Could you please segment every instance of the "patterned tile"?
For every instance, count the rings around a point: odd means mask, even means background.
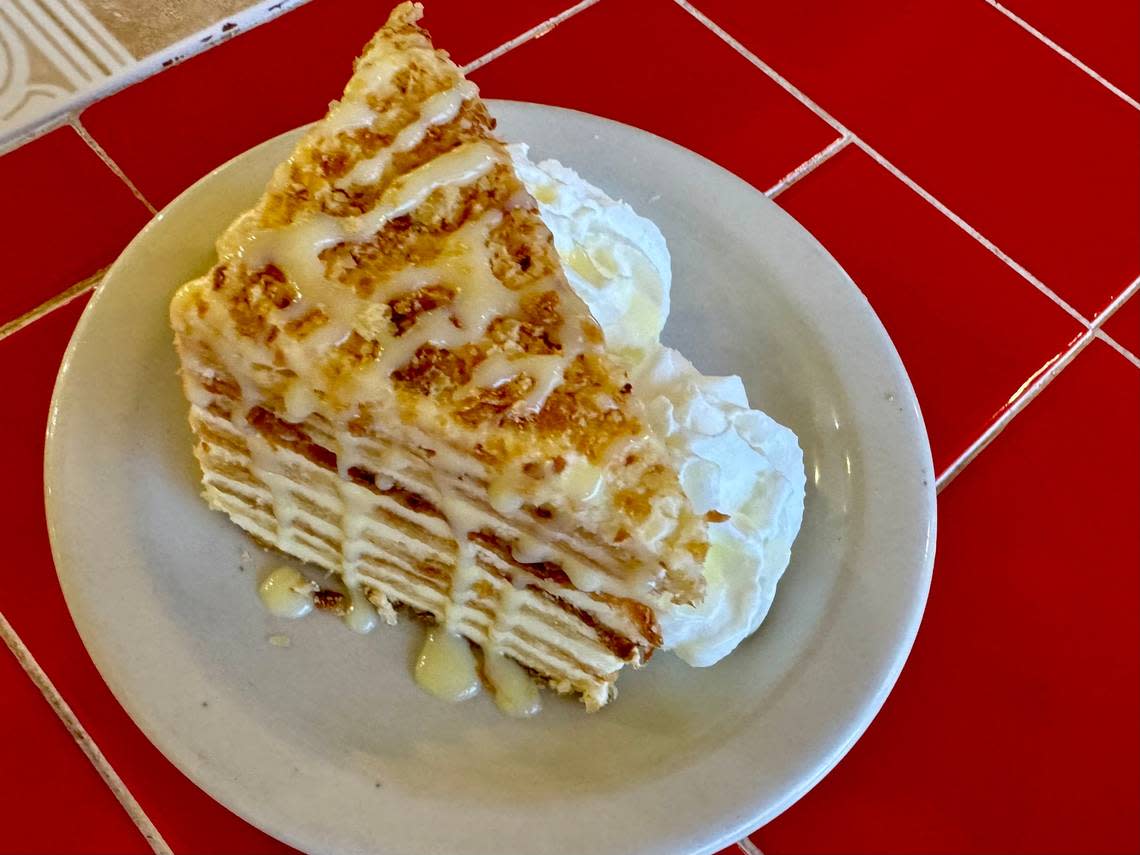
[[[824,19],[818,5],[797,3],[743,4],[727,0],[700,0],[695,4],[903,171],[1090,318],[1099,312],[1140,273],[1140,197],[1134,189],[1140,185],[1140,113],[990,6],[980,2],[887,0],[831,4]]]
[[[63,109],[74,99],[109,83],[135,65],[135,57],[82,0],[11,0],[0,6],[0,56],[5,59],[0,76],[0,140],[20,133],[48,114]]]
[[[390,6],[357,0],[315,0],[302,7],[94,105],[83,113],[82,121],[151,202],[160,207],[214,167],[258,143],[294,127],[317,119],[342,91],[355,58],[376,29],[383,24]],[[468,62],[573,4],[571,0],[512,1],[497,4],[495,14],[471,15],[462,0],[432,0],[423,20],[438,45],[450,51],[457,62]]]
[[[237,13],[254,6],[268,7],[272,4],[251,0],[83,0],[91,13],[133,56],[141,59],[219,22],[230,22]]]
[[[766,853],[1135,851],[1140,845],[1134,817],[1140,800],[1140,673],[1136,520],[1140,515],[1140,371],[1096,340],[942,493],[938,566],[926,618],[910,662],[880,716],[839,767],[799,803],[753,837]],[[891,1],[819,5],[694,0],[695,4],[1090,318],[1140,273],[1139,113],[986,3]],[[777,199],[835,254],[864,290],[898,346],[919,393],[939,469],[949,463],[1081,328],[1059,308],[864,154],[849,147]],[[765,189],[836,138],[829,127],[670,0],[605,0],[474,73],[486,95],[554,103],[609,116],[677,140]],[[99,103],[84,113],[85,124],[151,200],[162,205],[215,165],[277,133],[317,117],[344,84],[353,58],[392,6],[356,0],[316,0]],[[291,853],[229,812],[187,780],[146,740],[108,691],[77,636],[54,575],[43,515],[41,461],[46,410],[60,356],[85,301],[80,299],[0,341],[0,369],[15,405],[0,423],[0,443],[15,450],[7,470],[9,553],[21,584],[0,587],[0,606],[176,852]],[[137,16],[143,0],[10,0],[0,13],[0,140],[69,99],[146,69],[135,62],[213,18],[209,45],[245,0],[158,0]],[[0,290],[0,327],[111,261],[149,215],[71,129],[63,128],[0,158],[0,186],[20,207],[6,219],[8,285]],[[0,787],[5,823],[0,852],[146,852],[147,845],[42,698],[7,654],[0,650],[0,686],[17,769]],[[1008,0],[1005,5],[1135,97],[1140,95],[1135,39],[1140,13],[1135,3]],[[456,0],[428,0],[426,23],[439,44],[465,63],[569,6],[573,0],[504,0],[488,9]],[[1140,355],[1140,295],[1107,322],[1104,330]],[[272,0],[263,0],[234,32],[269,13]]]
[[[878,718],[839,766],[800,802],[753,837],[768,855],[843,853],[1066,852],[1101,853],[1135,851],[1140,845],[1140,827],[1135,822],[1140,796],[1140,650],[1139,646],[1140,550],[1135,521],[1140,518],[1140,372],[1096,340],[940,495],[938,560],[924,622],[908,664]]]
[[[1080,334],[1082,328],[1061,309],[862,152],[849,146],[776,199],[827,247],[865,293],[897,346],[917,391],[932,445],[936,470],[940,472],[989,426],[993,419],[1024,384]]]

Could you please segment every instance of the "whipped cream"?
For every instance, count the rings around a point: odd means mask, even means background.
[[[806,481],[802,453],[795,434],[758,410],[751,409],[740,377],[704,377],[677,351],[662,346],[638,369],[633,380],[645,400],[652,429],[663,438],[678,466],[682,487],[697,513],[710,515],[709,548],[705,564],[706,594],[700,606],[676,606],[663,598],[657,607],[665,645],[692,666],[708,666],[720,660],[757,629],[769,610],[779,579],[790,561],[791,547],[802,522]]]
[[[682,354],[658,343],[668,313],[671,278],[669,252],[659,229],[623,202],[616,201],[556,161],[530,162],[525,144],[508,146],[518,175],[539,204],[541,216],[551,231],[570,283],[602,327],[609,347],[626,365],[646,405],[651,429],[662,438],[676,463],[683,488],[697,513],[710,515],[710,547],[705,564],[706,596],[699,606],[678,606],[663,599],[656,605],[665,645],[691,666],[708,666],[720,660],[757,629],[768,611],[802,521],[806,483],[802,453],[795,434],[759,411],[750,408],[741,378],[702,376]]]
[[[582,297],[605,332],[608,348],[635,365],[656,348],[668,314],[671,273],[670,259],[665,239],[655,224],[635,213],[629,205],[610,197],[555,160],[529,161],[527,144],[514,144],[507,147],[518,175],[539,204],[542,218],[553,234],[555,245],[572,288]]]

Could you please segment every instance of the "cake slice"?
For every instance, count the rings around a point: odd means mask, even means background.
[[[175,293],[170,312],[207,502],[266,545],[339,574],[360,609],[362,593],[390,624],[401,607],[437,626],[424,657],[425,672],[453,671],[458,636],[480,648],[482,674],[495,687],[517,682],[519,665],[560,692],[578,692],[590,710],[608,703],[621,667],[644,664],[662,641],[654,603],[693,604],[702,600],[706,521],[694,513],[661,440],[650,433],[638,393],[606,348],[601,331],[567,282],[535,202],[520,183],[476,89],[418,25],[422,7],[404,2],[365,48],[340,101],[303,136],[288,161],[279,166],[257,205],[237,219],[218,240],[216,266]]]

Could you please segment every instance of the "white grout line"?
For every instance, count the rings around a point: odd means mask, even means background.
[[[32,127],[0,130],[0,155],[7,153],[71,121],[72,116],[78,114],[96,102],[244,33],[275,19],[310,0],[260,0],[255,3],[228,16],[219,19],[208,26],[126,66],[122,71],[89,85],[81,86],[68,98],[60,99],[60,104],[39,117]],[[9,7],[0,0],[0,12]]]
[[[888,171],[943,214],[994,255],[1083,325],[1088,326],[1090,322],[1075,308],[1023,266],[917,183],[864,141],[857,137],[853,140],[857,146]]]
[[[781,75],[711,19],[686,0],[673,0],[682,8],[753,65],[761,70],[790,94],[806,106],[842,136],[854,136],[847,128]]]
[[[52,297],[20,316],[0,326],[0,340],[15,333],[54,310],[63,306],[97,286],[105,274],[108,268],[104,267],[82,280],[74,284],[64,291]]]
[[[526,42],[544,36],[561,23],[601,1],[599,0],[581,0],[581,1],[524,32],[470,62],[461,69],[464,74],[468,74],[480,68],[493,60],[498,58]]]
[[[1140,276],[1136,276],[1122,291],[1097,317],[1092,325],[1093,329],[1100,331],[1104,324],[1132,297],[1140,293]]]
[[[1140,109],[1140,102],[1113,84],[1104,77],[1064,48],[1027,22],[995,0],[983,0],[989,5],[1045,44],[1050,48],[1086,74],[1101,84],[1135,108]]]
[[[0,132],[0,156],[72,122],[87,107],[115,93],[243,33],[247,32],[311,1],[309,0],[261,0],[261,2],[234,15],[217,21],[209,27],[191,35],[139,61],[101,86],[97,86],[79,94],[59,110],[44,115],[37,125],[16,131],[11,137]],[[601,0],[584,0],[483,55],[467,65],[464,71],[472,71],[499,57],[529,40],[544,35],[560,23]],[[264,9],[264,17],[256,17]],[[230,24],[237,25],[225,31]]]
[[[154,216],[157,210],[102,146],[83,125],[77,110],[62,115],[40,127],[21,139],[21,144],[64,125],[70,126],[100,159],[147,209]],[[464,68],[465,72],[481,67],[527,41],[545,35],[559,24],[601,1],[599,0],[582,0],[478,58]],[[106,271],[104,268],[21,316],[0,326],[0,340],[12,334],[97,285]],[[278,7],[290,9],[303,4],[306,0],[288,0],[272,8],[275,12]]]
[[[1007,407],[993,423],[960,455],[936,478],[936,492],[940,493],[1008,426],[1011,421],[1035,399],[1037,395],[1057,377],[1093,339],[1096,333],[1087,329],[1068,349],[1039,371],[1031,381],[1024,385],[1012,396]]]
[[[1092,329],[1098,330],[1133,296],[1140,292],[1140,275],[1129,283],[1105,308],[1090,325]]]
[[[1009,423],[1075,359],[1078,354],[1096,338],[1106,339],[1110,345],[1116,344],[1109,337],[1100,332],[1100,328],[1126,301],[1140,290],[1140,277],[1138,277],[1095,319],[1087,330],[1069,346],[1067,350],[1045,366],[1010,398],[1008,408],[1002,411],[998,419],[937,477],[936,484],[937,493],[943,491],[964,468],[1006,428]],[[1117,345],[1117,349],[1140,368],[1140,361]]]
[[[1013,259],[784,78],[686,0],[674,1],[838,132],[840,137],[783,177],[764,194],[772,199],[801,180],[852,142],[1053,301],[1089,329],[1013,397],[1011,406],[936,480],[939,493],[1097,336],[1139,368],[1140,361],[1099,328],[1140,286],[1138,278],[1092,323]],[[157,830],[1,613],[0,631],[13,654],[59,716],[156,853],[172,853]],[[463,66],[464,74],[474,71],[526,42],[549,33],[555,26],[601,1],[583,0]],[[158,212],[96,140],[84,128],[77,115],[68,115],[38,128],[36,136],[68,123],[153,215]],[[984,0],[1137,109],[1140,104],[1047,37],[993,0]],[[105,271],[101,271],[69,290],[65,299],[56,298],[0,329],[0,340],[95,286]],[[747,836],[735,844],[746,855],[764,855]]]
[[[939,492],[1028,405],[1096,336],[1104,339],[1132,361],[1136,358],[1099,331],[1101,326],[1140,286],[1140,279],[1134,280],[1101,314],[1091,321],[1015,260],[840,122],[789,81],[686,0],[675,0],[675,2],[829,125],[855,145],[955,224],[1085,327],[1085,332],[1061,355],[1045,367],[1011,397],[1008,407],[990,427],[938,477],[937,486]]]
[[[1095,334],[1098,338],[1118,352],[1122,356],[1136,367],[1140,369],[1140,359],[1125,347],[1117,342],[1112,336],[1108,334],[1102,329],[1098,329]]]
[[[122,169],[83,125],[77,112],[73,111],[58,117],[56,121],[40,127],[22,140],[24,142],[67,124],[79,135],[99,158],[124,184],[152,215],[158,214],[155,208]],[[97,285],[106,271],[105,267],[21,316],[0,326],[0,340],[16,332],[55,309],[64,305]],[[528,40],[542,36],[564,21],[595,4],[601,0],[584,0],[508,41],[469,64],[467,70],[477,68],[499,57]],[[277,6],[291,8],[303,4],[306,0],[287,0]]]
[[[27,675],[37,687],[95,769],[133,821],[156,855],[173,855],[172,850],[78,719],[70,707],[22,641],[4,615],[0,612],[0,635]]]
[[[849,135],[845,135],[838,138],[826,147],[801,164],[786,175],[764,193],[768,198],[773,199],[792,186],[851,143],[853,138]]]
[[[994,255],[1074,318],[1087,327],[1090,321],[1043,282],[916,182],[871,146],[841,123],[789,81],[686,0],[674,1],[741,55],[843,136],[850,137],[850,141],[918,195],[938,210]]]
[[[148,210],[152,216],[158,214],[157,210],[142,193],[134,183],[96,140],[92,136],[83,125],[77,114],[69,121],[70,125],[104,163],[126,186],[130,191]]]
[[[21,130],[18,134],[8,139],[0,139],[0,157],[12,152],[26,144],[31,142],[69,124],[72,118],[72,114],[68,112],[62,112],[45,118],[44,121],[29,128]]]

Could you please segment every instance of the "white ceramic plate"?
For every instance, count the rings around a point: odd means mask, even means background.
[[[644,671],[623,674],[618,702],[596,715],[553,697],[535,720],[504,719],[486,698],[450,707],[416,688],[409,670],[419,628],[406,625],[359,637],[326,615],[288,623],[266,615],[255,593],[257,571],[238,569],[243,549],[261,555],[238,529],[201,502],[166,314],[175,287],[209,267],[214,237],[258,196],[274,165],[288,155],[297,131],[264,143],[216,170],[172,202],[124,251],[83,315],[61,369],[53,401],[45,464],[47,510],[58,574],[82,639],[114,694],[150,739],[206,792],[263,830],[308,852],[519,854],[712,852],[782,812],[834,766],[876,714],[903,665],[920,621],[931,575],[935,525],[932,463],[923,423],[903,365],[865,298],[825,250],[787,214],[735,176],[681,147],[624,125],[567,110],[510,102],[493,102],[504,138],[531,142],[533,156],[559,158],[660,225],[674,260],[673,310],[664,336],[707,373],[741,373],[753,402],[796,431],[807,456],[808,492],[804,525],[768,621],[736,653],[712,669],[692,669],[663,653]],[[266,643],[275,632],[291,636],[289,649]]]

